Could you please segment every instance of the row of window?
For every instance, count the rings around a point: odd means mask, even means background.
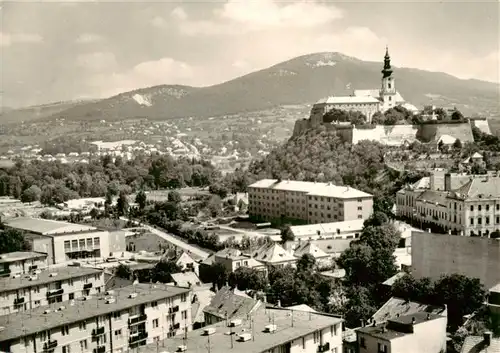
[[[64,249],[65,251],[69,251],[74,250],[72,251],[85,250],[92,250],[95,248],[99,248],[100,246],[100,238],[98,237],[94,237],[96,238],[92,238],[69,240],[65,240],[64,243]]]
[[[482,205],[477,205],[477,211],[482,211]],[[488,205],[483,205],[485,206],[485,210],[488,211],[490,210],[490,205],[486,204]],[[500,211],[500,204],[496,204],[496,210],[499,211]],[[474,205],[471,205],[470,207],[470,211],[474,211]]]
[[[491,217],[487,216],[485,217],[484,218],[485,224],[488,225],[490,224],[490,218]],[[477,217],[477,225],[482,225],[482,218],[484,217]],[[495,219],[495,224],[500,224],[500,216],[496,216]],[[471,226],[474,225],[474,217],[471,217],[470,220],[470,224]]]

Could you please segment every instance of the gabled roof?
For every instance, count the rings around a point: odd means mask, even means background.
[[[247,257],[240,251],[242,250],[231,248],[226,248],[221,250],[216,253],[215,252],[215,257],[226,258],[233,260],[239,260]]]
[[[470,157],[474,159],[477,158],[483,158],[483,157],[480,153],[476,152]]]
[[[441,135],[438,140],[438,143],[442,142],[445,145],[450,145],[454,143],[457,139],[454,137],[447,134],[443,134],[445,135]]]
[[[429,189],[430,185],[430,177],[423,177],[423,178],[412,184],[411,184],[410,188],[413,190],[428,189]]]
[[[403,316],[410,315],[416,313],[427,313],[444,315],[445,310],[446,312],[446,307],[430,305],[416,302],[408,301],[395,297],[391,297],[371,318],[378,323],[384,322],[390,319],[394,318],[398,316]]]
[[[233,291],[229,286],[225,286],[218,291],[212,299],[209,305],[203,309],[203,312],[217,317],[222,319],[226,319],[226,313],[228,319],[244,317],[252,313],[260,307],[262,303],[247,296],[243,296],[233,292]]]
[[[276,243],[269,243],[262,246],[253,253],[253,258],[258,261],[265,263],[273,263],[290,262],[295,261],[298,259],[283,248],[283,247]]]
[[[332,96],[324,98],[323,98],[319,100],[316,104],[359,104],[380,103],[379,99],[369,96]]]
[[[311,242],[307,242],[302,244],[297,248],[295,249],[294,254],[295,257],[299,258],[306,254],[310,254],[316,258],[324,258],[330,256],[322,250],[317,246]]]
[[[471,177],[470,181],[455,191],[456,194],[462,195],[469,199],[486,199],[500,196],[500,177],[496,177],[488,176],[480,177],[474,176],[476,177]]]
[[[500,339],[492,337],[489,346],[486,345],[482,336],[469,336],[466,337],[462,346],[461,353],[500,353]]]

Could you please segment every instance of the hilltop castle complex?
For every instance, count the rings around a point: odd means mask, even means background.
[[[354,90],[350,96],[333,96],[321,99],[313,106],[310,117],[312,127],[322,124],[324,114],[333,109],[361,111],[365,116],[370,124],[374,113],[378,112],[382,113],[393,107],[400,105],[413,112],[419,111],[414,105],[407,103],[401,95],[396,89],[395,81],[387,47],[384,59],[384,66],[382,72],[382,80],[380,89],[372,89]]]

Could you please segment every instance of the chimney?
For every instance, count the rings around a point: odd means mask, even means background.
[[[485,331],[483,335],[484,341],[484,343],[486,346],[490,346],[491,342],[492,333],[488,331],[486,333]]]
[[[430,314],[427,314],[427,318],[425,319],[430,320],[430,316],[431,318]]]
[[[431,233],[431,228],[427,228],[427,232],[430,233]]]
[[[278,300],[277,303],[277,307],[281,307],[281,300]]]
[[[375,328],[376,324],[376,320],[373,320],[373,325]]]
[[[267,296],[265,293],[263,296],[263,302],[266,303],[267,303]]]
[[[412,324],[414,325],[416,321],[415,317],[412,317]]]
[[[386,327],[384,326],[386,325],[382,326],[382,333],[385,333],[386,331]]]
[[[361,320],[361,327],[365,327],[364,320]]]

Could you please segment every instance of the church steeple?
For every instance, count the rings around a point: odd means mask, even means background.
[[[386,45],[386,53],[384,57],[384,66],[382,71],[380,72],[383,74],[383,78],[385,78],[390,77],[393,71],[391,67],[389,51],[388,53],[388,48]]]

